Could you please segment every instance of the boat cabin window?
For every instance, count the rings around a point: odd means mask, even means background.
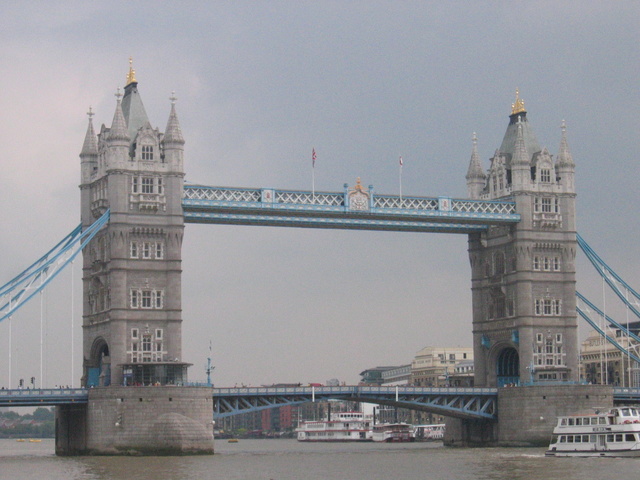
[[[636,435],[631,433],[627,433],[625,436],[625,441],[629,442],[633,442],[636,441]]]
[[[607,423],[607,417],[599,417],[599,419],[598,423],[602,425],[606,425]]]

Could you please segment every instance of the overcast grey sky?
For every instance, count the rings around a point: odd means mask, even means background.
[[[211,185],[311,190],[311,148],[316,149],[315,189],[336,192],[360,178],[379,193],[398,194],[398,155],[403,155],[403,195],[463,197],[474,131],[485,167],[502,140],[517,87],[540,144],[557,154],[562,119],[567,121],[569,145],[577,166],[578,228],[585,239],[630,284],[640,288],[638,202],[640,2],[552,1],[465,2],[367,1],[176,2],[3,2],[0,8],[0,109],[3,117],[0,132],[0,203],[4,234],[0,238],[0,285],[25,268],[79,223],[79,155],[86,129],[88,107],[93,106],[96,128],[113,120],[116,88],[123,86],[132,55],[140,92],[152,125],[165,130],[173,90],[186,145],[186,180]],[[219,386],[322,381],[333,378],[356,383],[360,371],[377,365],[409,363],[417,351],[428,345],[471,346],[470,274],[465,236],[280,228],[186,225],[183,249],[183,360],[193,362],[190,379],[203,379],[210,339],[213,346],[214,382]],[[45,296],[45,382],[49,384],[71,384],[71,273],[65,272]],[[12,321],[13,380],[40,375],[40,306],[26,307]],[[75,291],[74,368],[77,385],[81,367],[80,262],[75,262],[73,279]],[[602,305],[601,282],[584,259],[578,262],[578,289]],[[8,321],[0,323],[0,385],[8,385]]]

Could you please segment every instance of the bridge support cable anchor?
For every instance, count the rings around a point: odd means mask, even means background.
[[[581,308],[577,306],[576,309],[578,314],[585,320],[604,338],[612,345],[621,352],[628,356],[636,362],[640,363],[640,358],[623,347],[612,337],[606,334],[599,325],[588,316]]]
[[[636,317],[640,318],[640,310],[637,308],[640,307],[640,293],[637,292],[609,267],[584,240],[579,234],[576,234],[577,243],[597,271],[604,280],[611,288],[625,305],[633,312]],[[630,294],[636,299],[633,303],[629,301],[628,297],[621,291],[620,284],[626,291],[626,293]]]
[[[640,343],[640,337],[629,330],[628,331],[626,327],[607,315],[601,310],[580,293],[576,291],[576,297],[601,317],[614,326],[622,331],[624,334],[629,336],[633,339]]]
[[[84,231],[82,231],[82,225],[78,226],[52,249],[22,272],[0,288],[0,321],[9,317],[41,291],[63,270],[64,270],[109,220],[110,213],[108,209],[104,214]]]

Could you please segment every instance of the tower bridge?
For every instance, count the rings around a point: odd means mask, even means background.
[[[100,386],[147,383],[184,383],[189,364],[182,361],[181,322],[181,249],[185,223],[206,223],[453,233],[468,234],[473,310],[475,380],[478,387],[514,384],[531,375],[526,366],[537,365],[537,380],[575,381],[579,380],[575,278],[576,233],[575,224],[575,165],[568,147],[564,125],[556,158],[538,144],[520,97],[514,102],[505,135],[486,174],[480,162],[474,137],[466,180],[469,198],[401,196],[380,194],[356,181],[352,188],[345,184],[341,192],[287,191],[268,188],[231,188],[184,184],[184,139],[172,97],[169,117],[164,134],[150,126],[139,92],[134,70],[130,70],[123,98],[118,94],[111,127],[103,126],[96,136],[91,114],[81,153],[81,200],[83,228],[87,228],[109,208],[110,220],[85,248],[83,272],[84,366],[83,385]]]
[[[448,411],[460,421],[447,427],[458,442],[547,441],[549,425],[533,419],[554,417],[568,409],[613,403],[613,395],[607,387],[577,385],[579,378],[575,275],[576,240],[575,167],[563,124],[557,155],[539,145],[517,93],[504,137],[485,171],[480,160],[474,135],[466,178],[468,199],[379,194],[370,186],[344,184],[342,191],[324,192],[191,185],[184,182],[184,139],[176,111],[176,99],[172,97],[165,133],[151,127],[140,96],[134,70],[130,67],[123,95],[118,92],[112,123],[95,132],[91,111],[80,156],[82,229],[88,232],[99,218],[103,222],[83,246],[83,387],[93,389],[85,408],[59,409],[59,421],[65,434],[56,441],[59,454],[84,452],[111,453],[122,451],[190,453],[213,452],[210,420],[214,405],[220,415],[239,410],[241,404],[267,407],[268,401],[229,391],[215,400],[211,388],[186,389],[188,366],[182,355],[182,324],[181,251],[185,223],[234,224],[318,228],[457,233],[467,235],[471,273],[473,342],[476,386],[482,389],[497,389],[488,402],[457,398],[458,409]],[[374,393],[360,389],[342,393],[348,396],[407,405],[439,412],[446,408],[429,397],[374,398]],[[171,431],[176,443],[165,446],[159,432]],[[473,415],[499,420],[491,425],[471,421]],[[68,426],[73,423],[83,426],[80,434]],[[483,405],[462,415],[469,405]],[[499,388],[521,384],[531,384],[521,388]],[[299,392],[301,400],[311,392]],[[159,385],[154,390],[140,385]]]

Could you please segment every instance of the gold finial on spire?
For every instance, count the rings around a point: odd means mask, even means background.
[[[515,101],[512,105],[512,115],[515,114],[519,113],[526,112],[524,105],[524,100],[519,98],[519,90],[517,87],[516,92],[516,97]]]
[[[130,64],[128,73],[126,76],[126,86],[132,83],[137,83],[137,81],[135,77],[135,71],[132,66],[132,57],[130,57],[129,60],[129,64]]]

